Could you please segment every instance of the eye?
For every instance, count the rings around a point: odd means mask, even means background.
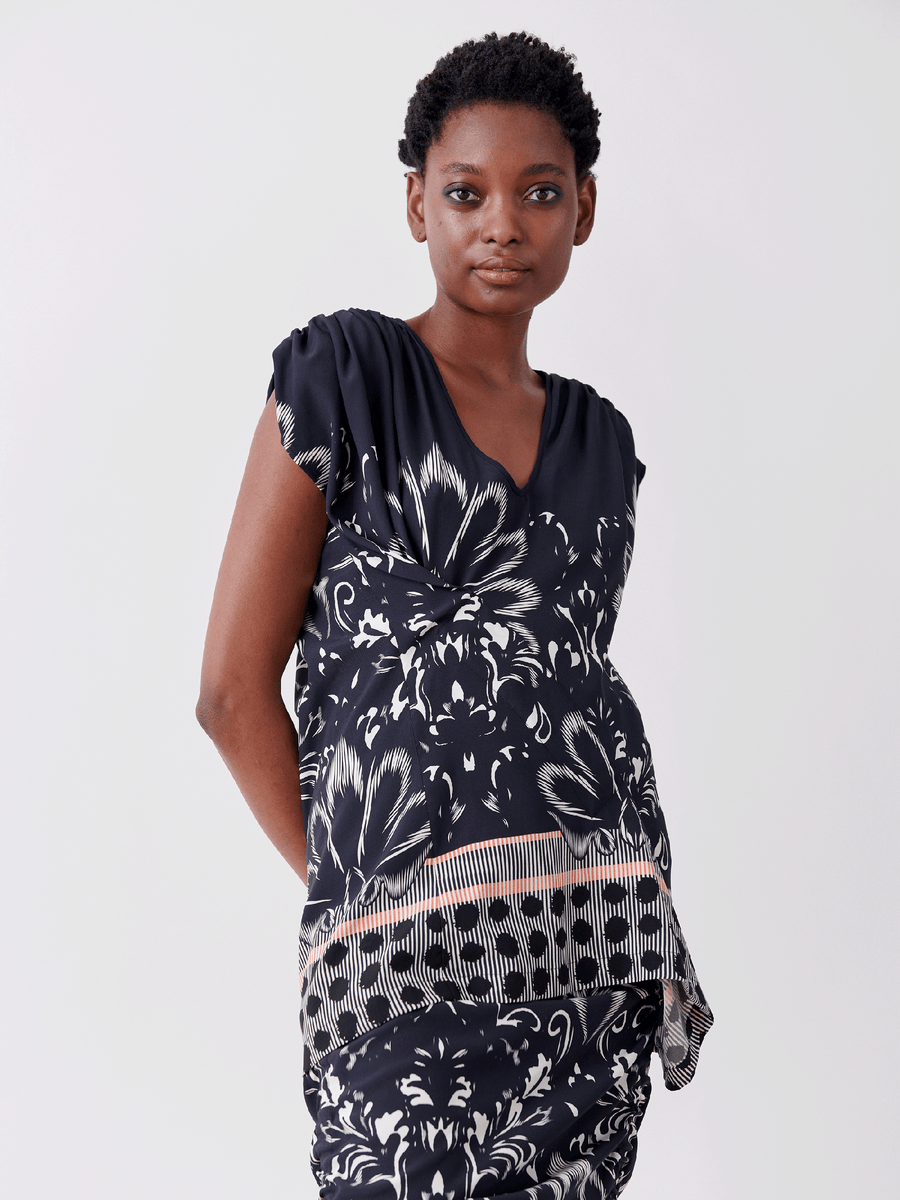
[[[457,204],[470,204],[478,199],[477,194],[469,187],[465,185],[454,185],[443,190],[443,195]]]
[[[535,202],[539,204],[549,204],[559,199],[561,192],[555,187],[551,185],[537,185],[527,193],[527,199]]]

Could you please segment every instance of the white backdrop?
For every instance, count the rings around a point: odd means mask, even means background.
[[[629,415],[648,473],[639,504],[637,555],[612,656],[642,705],[675,847],[675,900],[716,1018],[694,1084],[678,1095],[655,1091],[629,1200],[893,1197],[898,972],[895,921],[896,796],[889,757],[897,724],[897,475],[900,6],[895,0],[637,0],[396,2],[5,0],[0,23],[3,731],[3,1148],[0,1187],[11,1200],[311,1199],[294,970],[302,889],[260,833],[193,716],[202,641],[214,577],[252,429],[265,397],[272,347],[316,313],[354,305],[410,317],[432,299],[426,253],[407,234],[396,142],[414,82],[463,37],[524,27],[572,50],[602,111],[598,225],[563,288],[534,318],[532,364],[589,380]]]

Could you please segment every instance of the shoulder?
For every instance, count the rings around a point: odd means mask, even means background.
[[[353,360],[370,361],[385,357],[398,340],[403,322],[376,312],[357,309],[349,309],[315,316],[303,328],[295,328],[273,351],[275,373],[273,383],[277,392],[280,376],[289,376],[293,382],[305,379],[313,383],[331,381]]]
[[[398,337],[405,322],[375,311],[352,308],[312,317],[306,326],[295,328],[279,346],[275,353],[292,349],[302,351],[325,350],[328,346],[337,347],[346,342],[379,340],[392,341]]]
[[[594,430],[594,435],[604,439],[613,438],[618,449],[626,474],[636,473],[639,482],[643,476],[645,468],[636,455],[633,432],[628,419],[609,399],[599,394],[594,387],[579,380],[555,375],[547,375],[558,398],[558,419],[560,423],[570,422],[579,429],[579,435],[582,440],[589,436],[587,430]]]
[[[274,385],[277,390],[280,376],[292,376],[292,381],[305,380],[313,386],[340,385],[353,390],[355,384],[375,378],[381,383],[400,368],[413,349],[414,336],[402,320],[371,310],[347,309],[313,317],[305,327],[295,329],[273,351],[275,374]]]
[[[633,437],[630,423],[622,412],[607,398],[599,394],[594,387],[579,380],[548,373],[547,378],[565,408],[582,410],[585,414],[611,426],[622,439],[633,446]]]
[[[296,461],[299,453],[315,452],[321,459],[321,446],[330,444],[332,464],[347,457],[340,449],[351,444],[369,447],[374,438],[373,422],[379,420],[388,398],[405,389],[410,355],[413,351],[414,336],[403,321],[371,310],[349,309],[313,317],[305,327],[295,329],[273,352],[274,370],[268,393],[275,394],[284,444]]]

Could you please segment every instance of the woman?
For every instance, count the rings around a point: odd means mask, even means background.
[[[563,283],[573,247],[585,243],[594,221],[598,115],[569,57],[522,33],[463,44],[439,62],[411,99],[399,157],[407,166],[407,214],[412,235],[428,245],[437,288],[433,307],[409,321],[354,310],[316,318],[277,348],[269,399],[255,435],[218,581],[207,642],[198,713],[267,835],[310,888],[300,935],[306,1094],[316,1125],[312,1162],[324,1197],[616,1196],[631,1175],[654,1045],[671,1088],[688,1082],[711,1019],[670,903],[668,842],[639,713],[606,654],[630,559],[634,501],[642,473],[626,419],[583,383],[533,371],[525,354],[532,310]],[[280,677],[295,640],[298,644],[297,731],[280,698]]]

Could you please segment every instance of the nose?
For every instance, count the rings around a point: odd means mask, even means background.
[[[524,235],[520,206],[512,198],[494,197],[482,209],[481,241],[503,245],[522,243]]]

